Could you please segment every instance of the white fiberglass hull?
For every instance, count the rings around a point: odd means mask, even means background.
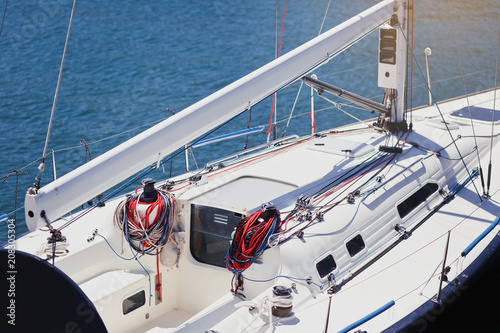
[[[489,197],[483,197],[479,178],[468,174],[463,163],[473,172],[477,158],[470,120],[449,116],[453,112],[467,105],[465,98],[439,104],[453,137],[462,136],[456,142],[465,161],[462,161],[434,106],[413,113],[415,131],[400,138],[357,124],[324,133],[326,135],[293,139],[243,158],[227,161],[225,167],[204,172],[201,180],[180,182],[171,189],[177,200],[176,221],[183,226],[174,233],[183,239],[178,242],[179,249],[166,247],[158,264],[153,256],[139,256],[133,260],[133,253],[111,223],[115,207],[122,198],[107,202],[105,207],[96,208],[69,224],[71,215],[53,223],[55,228],[60,228],[70,244],[67,254],[56,259],[54,264],[78,284],[94,304],[110,332],[188,332],[213,330],[219,332],[255,332],[259,331],[290,332],[323,331],[328,320],[328,331],[337,332],[370,314],[374,316],[356,328],[370,332],[408,328],[418,330],[429,321],[428,316],[459,296],[467,284],[470,272],[499,245],[498,234],[500,227],[492,224],[500,212],[500,179],[493,174]],[[243,299],[230,293],[232,274],[222,266],[204,263],[202,250],[211,250],[197,238],[204,236],[193,215],[198,206],[209,206],[246,215],[264,202],[273,201],[281,212],[291,211],[299,194],[310,195],[339,177],[388,143],[403,142],[403,150],[382,171],[377,182],[368,182],[382,164],[360,172],[344,185],[318,196],[318,205],[344,187],[354,186],[356,180],[366,182],[352,202],[343,201],[324,214],[323,220],[303,229],[303,234],[294,233],[293,225],[300,226],[302,222],[291,220],[285,235],[289,240],[267,250],[243,275]],[[269,293],[273,285],[283,285],[294,290],[292,315],[281,318],[267,315]],[[399,208],[417,189],[434,182],[439,188],[401,218]],[[17,241],[18,250],[36,253],[47,239],[47,231],[32,232]],[[491,122],[474,124],[481,160],[489,154]],[[122,310],[123,302],[141,290],[146,295],[144,304],[125,315]],[[469,97],[472,106],[492,108],[494,92],[490,91]],[[318,264],[330,254],[334,259],[337,267],[331,267],[334,280],[330,281],[318,271]],[[365,246],[353,256],[346,245],[359,234]],[[491,225],[490,230],[465,257],[461,253]],[[498,129],[493,136],[493,165],[498,165]],[[154,290],[158,271],[161,275],[162,301],[158,301]],[[441,275],[446,251],[447,280],[441,284]],[[333,285],[339,286],[332,295],[326,291]],[[412,235],[398,242],[404,231]],[[454,194],[455,185],[464,185]],[[350,146],[349,155],[341,150]],[[439,303],[436,299],[441,286],[441,292]],[[384,251],[397,242],[391,250]],[[391,154],[380,160],[386,161]]]

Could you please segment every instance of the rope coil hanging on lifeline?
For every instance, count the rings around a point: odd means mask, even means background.
[[[172,230],[175,204],[174,196],[167,191],[154,188],[155,181],[150,178],[142,180],[143,193],[137,193],[128,197],[117,206],[114,216],[114,222],[116,227],[124,234],[125,238],[134,250],[141,253],[156,255],[155,249],[161,249],[167,242]]]
[[[261,210],[253,213],[240,222],[235,231],[232,242],[226,254],[226,268],[235,274],[239,275],[250,266],[259,255],[267,248],[269,237],[276,232],[281,226],[281,222],[280,213],[272,203],[267,203],[262,205]]]

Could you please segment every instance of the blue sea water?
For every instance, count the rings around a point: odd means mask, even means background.
[[[177,112],[275,58],[276,54],[276,32],[280,33],[284,1],[268,1],[219,0],[199,1],[179,0],[121,1],[77,1],[48,150],[54,151],[58,177],[83,164],[88,156],[81,140],[90,143],[90,155],[94,158],[168,116],[167,108]],[[16,219],[16,233],[20,235],[25,232],[23,204],[25,190],[34,183],[45,140],[72,4],[69,0],[9,1],[0,38],[0,213]],[[433,93],[437,101],[493,87],[495,83],[495,65],[498,43],[500,5],[498,0],[416,0],[415,5],[413,53],[415,57],[413,81],[413,107],[426,104],[428,100],[425,78],[425,47],[431,47],[430,70]],[[380,100],[384,91],[377,86],[377,34],[372,34],[316,72],[324,80],[361,95]],[[319,34],[329,0],[288,0],[283,34],[282,55]],[[379,1],[373,0],[340,1],[332,0],[322,30],[327,30]],[[194,150],[194,155],[199,166],[229,152],[243,149],[245,137]],[[323,130],[354,121],[330,105],[316,99],[318,129]],[[310,130],[308,89],[303,88],[294,115],[287,133],[307,134]],[[299,86],[295,84],[277,96],[278,137],[282,134]],[[185,171],[182,153],[152,175],[159,180]],[[268,124],[272,100],[267,99],[252,109],[252,126]],[[245,113],[211,135],[216,135],[246,128],[250,116]],[[51,155],[49,155],[42,185],[53,180]],[[250,136],[249,146],[265,142],[268,136],[264,132]],[[358,118],[367,119],[374,115],[362,110],[344,107]],[[6,223],[0,225],[0,244],[6,240]],[[15,173],[6,178],[14,169],[23,171],[16,180]]]

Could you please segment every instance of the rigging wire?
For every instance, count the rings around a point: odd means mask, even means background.
[[[285,137],[290,121],[292,118],[293,113],[304,82],[302,79],[293,105],[284,130],[282,137]],[[328,77],[334,74],[336,74],[358,69],[362,67],[359,67],[350,69],[334,73],[332,73],[332,72],[336,65],[340,63],[349,52],[350,48],[344,52],[340,58],[332,68],[332,71],[326,76]],[[314,112],[316,113],[321,111],[325,109],[317,110],[315,108]],[[333,105],[335,105],[335,107],[339,108],[340,103],[338,103]],[[308,113],[303,113],[298,115],[298,116],[306,114],[310,114],[310,112],[306,112]],[[305,108],[302,106],[301,110]],[[278,122],[285,121],[283,120],[282,120]],[[351,107],[353,107],[352,104]],[[326,12],[325,15],[326,17]]]
[[[162,118],[136,127],[101,139],[94,141],[85,143],[89,147],[92,145],[114,138],[127,133],[132,132],[143,127],[155,124],[166,119],[167,118]],[[49,153],[53,154],[57,152],[61,152],[84,147],[84,145],[80,144],[76,146],[71,146],[53,150]],[[40,161],[43,157],[39,157],[26,165],[17,170],[23,170]],[[357,107],[353,105],[339,103],[343,106],[365,110],[367,110],[363,108]],[[294,116],[291,116],[287,119],[301,117],[299,116],[309,115],[309,110],[308,112],[299,114]],[[329,108],[318,109],[316,112],[326,111],[334,107],[327,107]],[[5,178],[11,173],[9,172],[0,177],[0,178]],[[287,121],[286,119],[283,119],[276,122],[279,123]],[[172,161],[172,158],[168,158],[167,162],[168,161]],[[355,68],[350,70],[355,70],[359,68]],[[291,121],[288,119],[288,123]],[[202,137],[203,139],[206,135]],[[207,134],[211,134],[211,132]]]
[[[413,125],[413,66],[414,58],[413,53],[411,53],[410,68],[410,131]],[[411,47],[413,50],[414,44],[414,0],[411,0],[411,4],[408,10],[412,9],[411,10],[411,35],[410,33],[411,41]]]
[[[492,157],[493,143],[494,128],[495,122],[495,114],[497,87],[498,68],[499,64],[500,42],[500,20],[499,23],[499,28],[497,46],[497,53],[496,62],[495,77],[494,96],[493,100],[492,119],[491,134],[490,149],[488,169],[487,186],[486,195],[489,196],[490,187],[491,181]]]
[[[454,145],[468,175],[472,178],[472,174],[469,169],[459,149],[455,139],[452,134],[447,122],[446,121],[438,103],[437,102],[432,92],[427,85],[427,89],[430,94],[443,123],[444,124],[449,135],[452,141],[453,146]],[[418,61],[415,59],[415,64],[421,76],[425,81],[425,77],[421,68]],[[473,179],[471,181],[476,192],[481,202],[483,201],[481,196]],[[402,34],[406,41],[407,45],[409,45],[407,36],[405,34],[402,30]],[[414,54],[413,49],[409,46],[410,53]]]
[[[464,77],[476,75],[478,74],[490,72],[492,70],[494,70],[494,67],[489,67],[482,70],[468,73],[463,75]],[[434,84],[462,78],[462,75],[459,75],[451,77],[448,78],[431,81],[432,84]],[[414,87],[417,88],[428,86],[428,85],[429,84],[425,83]]]
[[[274,114],[275,123],[274,128],[274,138],[275,140],[277,135],[276,126],[276,96],[276,92],[273,94],[272,103],[268,131],[265,133],[269,135],[268,136],[267,141],[269,142],[271,131],[273,115]],[[279,45],[279,49],[277,51],[277,55],[276,52],[276,48],[275,51],[275,58],[279,58],[281,53],[282,43],[283,34],[287,4],[287,0],[285,0],[282,20],[281,29],[281,33]],[[277,40],[277,6],[276,8],[276,42]],[[276,7],[277,5],[277,0],[276,2]]]
[[[322,94],[318,94],[318,96],[325,100],[334,105],[337,109],[345,114],[350,117],[361,123],[363,122],[362,120],[347,112],[341,108],[341,105],[343,104],[337,103],[329,99]],[[317,89],[313,89],[317,92],[319,91]],[[371,125],[367,124],[368,127],[371,127],[369,126]]]
[[[286,242],[296,235],[300,238],[304,237],[302,232],[315,223],[321,222],[323,215],[345,200],[352,204],[355,201],[348,201],[355,198],[357,192],[364,186],[375,178],[393,161],[397,154],[383,155],[379,153],[375,153],[363,162],[350,169],[325,186],[310,197],[300,197],[295,207],[285,218],[282,223],[284,227],[278,232],[283,235],[285,233],[289,235],[278,237],[279,244]],[[364,176],[379,167],[380,167],[369,179],[348,194],[344,195],[357,182]],[[319,205],[319,202],[326,198],[339,190],[341,191],[325,204]],[[288,229],[288,222],[294,219],[299,221]],[[344,194],[343,198],[338,198]],[[315,211],[311,211],[313,207]],[[317,215],[313,216],[314,212]]]
[[[448,0],[449,5],[449,9],[453,30],[456,47],[457,54],[462,78],[462,82],[467,103],[470,120],[472,130],[476,147],[478,146],[474,125],[472,117],[472,112],[469,99],[469,93],[468,95],[465,79],[461,57],[460,51],[459,49],[453,13],[453,8],[450,0]],[[484,179],[480,157],[479,152],[479,148],[477,151],[477,158],[479,166],[480,173],[480,177],[483,190],[483,194],[486,194]]]
[[[351,178],[356,176],[356,174],[360,173],[363,169],[372,165],[379,161],[380,157],[380,152],[376,152],[365,159],[353,167],[347,170],[342,174],[338,177],[317,191],[312,195],[315,199],[315,201],[320,199],[325,196],[325,192],[328,192],[331,188],[336,187],[341,184],[345,181]]]
[[[100,139],[88,143],[89,146],[95,144],[114,138],[119,136],[159,122],[164,120],[167,118],[161,118],[145,124]],[[352,71],[357,70],[376,65],[378,63],[374,63],[365,65],[340,71],[329,74],[330,75],[335,75]],[[53,150],[49,153],[54,153],[61,152],[69,150],[82,148],[82,144],[75,146],[71,146]],[[495,69],[495,67],[489,67],[484,70],[472,72],[464,75],[464,76],[468,76],[475,75],[483,73],[488,72]],[[288,121],[289,118],[293,119],[302,116],[309,115],[310,111],[306,111],[308,112],[298,114],[282,120],[277,121],[277,123]],[[40,161],[43,157],[40,157],[17,169],[23,170]],[[432,81],[432,83],[439,83],[457,79],[461,78],[461,75],[448,78]],[[345,104],[340,102],[341,105],[362,110],[367,110],[364,108],[358,107],[349,103]],[[320,109],[315,110],[315,113],[335,108],[333,107],[326,108]],[[418,88],[427,87],[427,84],[421,84],[419,85],[413,87]],[[4,178],[11,172],[9,171],[2,175],[0,178]],[[374,97],[370,97],[370,99],[376,98],[381,96],[376,96]],[[467,43],[462,43],[459,45],[463,45]]]
[[[42,179],[45,166],[45,161],[47,150],[49,140],[54,116],[57,99],[61,81],[64,64],[68,43],[74,15],[76,3],[76,0],[73,1],[71,14],[67,32],[63,53],[60,66],[56,88],[53,101],[46,138],[42,156],[42,161],[39,167],[39,173],[36,179],[37,179],[36,190],[39,190]]]
[[[7,9],[8,5],[8,0],[6,0],[6,1],[3,14],[2,21],[0,27],[0,38],[3,30],[3,27],[5,19]]]
[[[151,125],[166,119],[167,118],[162,118],[136,127],[104,138],[91,142],[87,143],[88,146],[108,140],[113,138],[136,130],[143,127]],[[69,150],[82,148],[82,147],[81,143],[80,145],[61,148],[59,149],[51,150],[50,154],[53,154],[57,152],[60,152]],[[19,170],[23,170],[29,167],[33,164],[41,160],[42,158],[43,157],[39,157],[26,165],[18,169]],[[4,178],[8,176],[8,174],[7,174],[0,176],[0,178]]]
[[[104,203],[120,193],[137,181],[139,179],[143,179],[150,173],[157,169],[156,164],[149,166],[138,173],[113,191],[91,206],[83,211],[77,216],[73,217],[67,222],[60,227],[59,230],[63,229],[75,222],[99,206],[100,203]],[[204,139],[211,134],[222,127],[238,117],[243,113],[237,115],[231,119],[207,132],[194,141],[193,144],[199,141]],[[162,166],[184,152],[186,147],[179,149],[168,157],[161,161],[160,166]],[[45,231],[44,229],[41,230]]]
[[[397,154],[392,154],[388,156],[386,155],[380,156],[377,160],[373,161],[377,163],[366,170],[364,170],[350,179],[346,181],[327,193],[323,195],[315,200],[321,199],[344,187],[344,186],[349,185],[349,186],[338,194],[322,207],[327,208],[321,213],[325,214],[336,206],[344,200],[346,200],[351,203],[354,203],[354,198],[359,195],[359,191],[362,187],[371,182],[379,177],[378,175],[393,161]],[[353,185],[370,172],[374,171],[377,167],[381,167],[371,175],[369,179],[339,200],[335,201],[349,189]]]
[[[287,132],[288,127],[294,111],[297,102],[303,85],[304,81],[301,80],[301,83],[298,90],[295,100],[293,105],[289,116],[283,133],[282,137],[285,137]]]
[[[318,37],[321,34],[325,20],[326,20],[327,13],[328,13],[331,2],[331,0],[329,0],[324,16],[323,20],[318,33]]]

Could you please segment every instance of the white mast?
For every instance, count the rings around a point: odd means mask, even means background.
[[[276,91],[291,83],[325,62],[375,29],[390,18],[394,11],[395,0],[385,0],[253,72],[140,134],[43,187],[35,195],[29,191],[25,198],[25,217],[28,228],[32,231],[46,224],[40,214],[44,211],[49,221],[53,221],[93,197],[161,159],[210,130],[249,108]]]
[[[396,28],[397,34],[397,52],[400,58],[396,60],[397,66],[397,87],[396,89],[397,93],[395,105],[397,111],[393,113],[391,118],[391,122],[396,123],[403,123],[404,118],[406,95],[407,62],[407,54],[408,47],[407,41],[409,37],[408,34],[408,29],[409,21],[407,16],[408,6],[407,1],[399,0],[394,9],[396,14],[394,20],[397,18]]]
[[[380,28],[379,61],[379,73],[378,82],[379,86],[385,88],[389,98],[391,110],[391,115],[388,124],[391,131],[397,132],[406,129],[406,122],[404,121],[406,77],[407,61],[408,17],[407,19],[408,5],[406,1],[401,0],[396,2],[394,9],[394,14],[389,22]]]

